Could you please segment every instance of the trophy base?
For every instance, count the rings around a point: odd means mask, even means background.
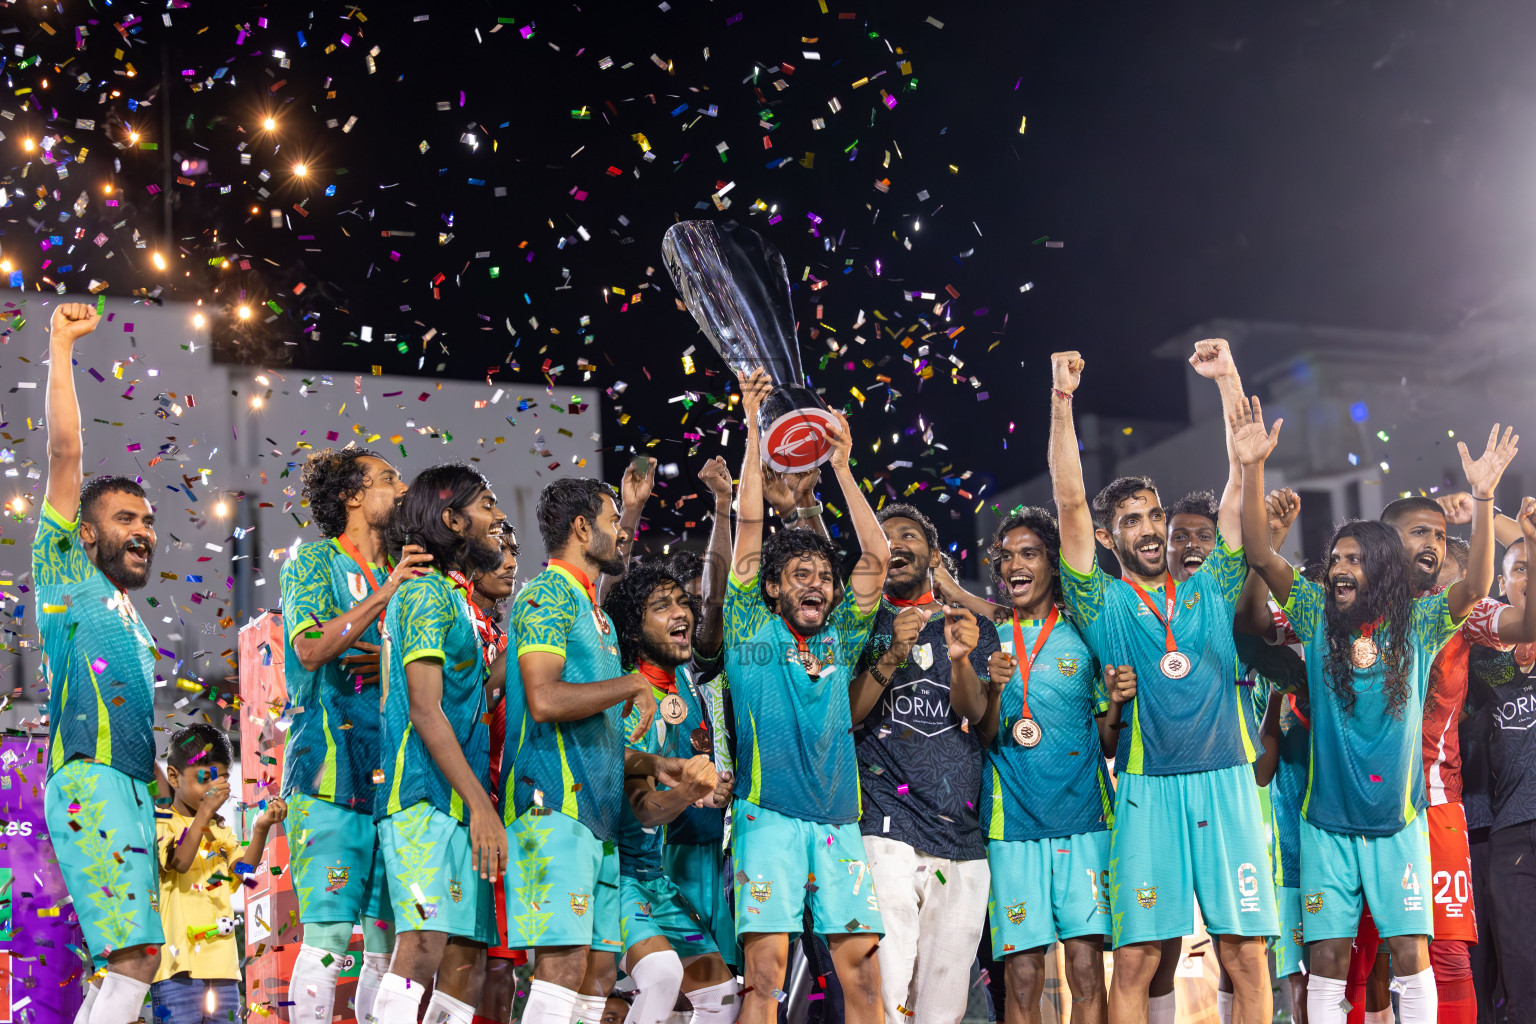
[[[836,427],[836,420],[815,395],[803,387],[775,388],[764,401],[759,413],[761,455],[765,463],[778,473],[800,473],[819,467],[831,457],[832,448],[827,436],[828,427]]]

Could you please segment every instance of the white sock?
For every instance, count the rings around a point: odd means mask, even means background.
[[[570,1021],[580,1024],[600,1024],[606,1008],[606,996],[582,994],[577,993]]]
[[[1399,993],[1399,1007],[1401,1011],[1401,1024],[1435,1024],[1438,1011],[1438,997],[1432,968],[1428,968],[1418,974],[1398,977],[1393,980]]]
[[[88,984],[84,995],[84,999],[73,1020],[73,1024],[90,1024],[91,1013],[99,992],[98,988],[93,984]]]
[[[628,968],[628,973],[635,979],[636,989],[633,1003],[624,1024],[664,1024],[675,1007],[683,978],[684,970],[680,959],[674,951],[668,949],[649,954]],[[601,1013],[586,1024],[599,1024]]]
[[[1307,1012],[1309,1024],[1345,1024],[1348,1012],[1346,997],[1347,982],[1342,979],[1333,979],[1313,974],[1308,976],[1307,999]]]
[[[529,987],[529,996],[521,1017],[522,1024],[568,1024],[572,1021],[578,996],[576,992],[546,981],[534,980]]]
[[[434,994],[428,1004],[423,1024],[472,1024],[474,1016],[474,1007],[446,994],[439,988],[434,990]]]
[[[1149,997],[1148,1004],[1149,1009],[1148,1016],[1149,1024],[1175,1024],[1177,1015],[1177,1004],[1175,992],[1170,992],[1164,995]]]
[[[102,980],[91,1013],[90,1024],[128,1024],[139,1019],[150,990],[150,983],[137,981],[122,974],[109,971]]]
[[[1366,1010],[1364,1013],[1364,1024],[1394,1024],[1394,1017],[1392,1008],[1389,1006],[1381,1010],[1375,1011]]]
[[[388,973],[381,979],[373,1008],[373,1015],[378,1024],[415,1024],[425,988],[400,975]]]
[[[691,1024],[730,1024],[736,1020],[741,1005],[737,994],[740,988],[733,977],[730,981],[718,985],[695,990],[687,995],[693,1006]]]
[[[355,1019],[361,1024],[368,1024],[374,1012],[375,1004],[381,981],[388,972],[391,960],[391,954],[364,952],[354,999]]]
[[[296,958],[289,982],[288,992],[293,1004],[289,1009],[289,1021],[293,1024],[328,1023],[332,1020],[336,986],[342,967],[342,957],[319,947],[303,944]]]
[[[1232,1016],[1232,1006],[1234,993],[1217,990],[1216,997],[1216,1009],[1221,1024],[1231,1024]]]

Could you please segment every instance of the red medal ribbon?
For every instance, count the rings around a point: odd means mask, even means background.
[[[654,687],[668,694],[677,694],[676,674],[642,659],[637,661],[636,670],[648,679]]]
[[[476,605],[472,598],[474,587],[474,583],[463,574],[455,570],[448,570],[447,575],[457,586],[466,591],[466,601],[469,606],[487,665],[492,664],[508,645],[508,638],[506,633],[497,622]]]
[[[1165,649],[1169,653],[1176,653],[1177,647],[1171,627],[1171,620],[1176,603],[1176,586],[1170,574],[1165,574],[1166,614],[1160,612],[1146,590],[1129,578],[1123,576],[1122,580],[1131,586],[1143,602],[1165,627],[1166,633]]]
[[[1025,657],[1021,625],[1016,610],[1013,614],[1013,629],[1015,640],[1015,656],[1018,661],[1021,680],[1022,718],[1032,718],[1027,701],[1029,678],[1033,662],[1037,658],[1059,617],[1059,609],[1053,605],[1049,615],[1045,620],[1032,651]]]
[[[935,598],[931,590],[921,595],[915,599],[909,600],[887,596],[887,599],[892,605],[903,608],[908,607],[925,605],[934,603]]]
[[[378,589],[378,585],[374,577],[371,566],[363,557],[360,551],[350,537],[343,533],[334,538],[338,547],[353,560],[360,570],[366,582],[370,595]],[[381,610],[377,620],[382,630],[385,617],[385,610]],[[386,558],[386,571],[393,571],[393,562]]]
[[[583,570],[572,564],[559,559],[551,558],[548,564],[552,567],[563,569],[575,578],[578,583],[582,586],[592,604],[596,608],[595,593],[595,586]]]

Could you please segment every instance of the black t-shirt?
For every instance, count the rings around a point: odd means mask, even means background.
[[[962,717],[952,709],[950,697],[951,670],[942,616],[936,616],[921,630],[905,666],[896,670],[873,710],[855,731],[862,797],[861,833],[898,840],[931,855],[958,860],[982,859],[987,854],[976,805],[980,793],[982,752],[973,731],[962,728]],[[882,599],[861,660],[860,671],[875,663],[891,646],[894,621],[899,609]],[[980,618],[978,644],[969,657],[975,673],[985,681],[989,657],[1001,648],[994,625]]]
[[[1474,645],[1469,656],[1469,704],[1492,712],[1492,727],[1487,746],[1488,762],[1492,785],[1493,829],[1501,829],[1536,819],[1536,676],[1518,667],[1513,651],[1499,651]]]

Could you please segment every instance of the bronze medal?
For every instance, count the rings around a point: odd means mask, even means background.
[[[1192,668],[1191,658],[1179,651],[1170,651],[1161,658],[1159,665],[1162,674],[1171,679],[1182,679],[1189,675]]]
[[[1020,718],[1012,728],[1012,736],[1018,744],[1026,748],[1033,748],[1041,742],[1042,736],[1042,730],[1033,718]]]
[[[1379,650],[1374,640],[1368,636],[1362,636],[1354,641],[1351,646],[1351,661],[1355,668],[1366,669],[1375,664],[1379,656]]]
[[[660,711],[662,719],[669,725],[677,725],[686,719],[688,712],[687,704],[677,693],[665,695],[660,704]]]

